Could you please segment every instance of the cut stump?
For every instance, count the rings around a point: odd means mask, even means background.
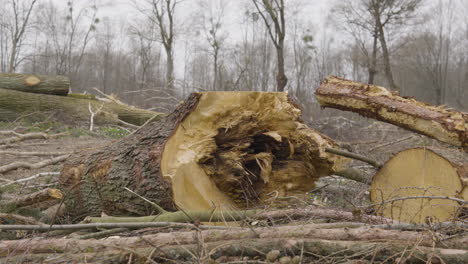
[[[371,184],[370,197],[377,214],[403,222],[421,223],[450,221],[456,217],[460,210],[461,206],[457,201],[446,199],[406,199],[406,198],[418,196],[430,196],[449,197],[463,199],[467,199],[468,197],[463,197],[463,169],[443,157],[428,149],[422,148],[411,148],[398,153],[391,158],[374,176]]]
[[[60,177],[60,185],[65,194],[65,203],[70,213],[78,217],[89,215],[99,215],[103,212],[109,215],[149,215],[155,211],[150,204],[123,189],[126,187],[168,210],[182,209],[187,210],[210,210],[214,208],[225,210],[255,207],[264,204],[269,198],[294,194],[303,194],[313,188],[316,179],[341,169],[348,159],[324,152],[326,147],[338,147],[332,140],[307,127],[300,120],[301,111],[291,102],[286,93],[235,92],[194,93],[171,114],[164,118],[148,124],[133,134],[114,144],[93,152],[76,154],[67,160]]]

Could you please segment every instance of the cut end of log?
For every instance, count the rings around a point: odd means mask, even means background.
[[[34,76],[27,76],[24,80],[26,86],[35,86],[41,83],[41,81],[38,77]]]
[[[299,121],[301,111],[290,102],[286,93],[234,92],[210,92],[202,94],[196,107],[181,123],[165,145],[161,163],[162,175],[171,180],[175,203],[183,209],[200,210],[214,208],[245,208],[258,205],[272,196],[285,196],[296,193],[303,193],[312,189],[317,178],[331,173],[345,162],[343,158],[325,153],[324,148],[335,145],[331,140],[310,129]]]
[[[405,199],[405,197],[425,196],[452,197],[460,197],[463,188],[461,177],[456,166],[443,157],[430,150],[421,148],[414,148],[400,152],[392,157],[377,173],[372,180],[370,199],[375,205],[375,209],[377,213],[385,217],[392,218],[399,221],[415,223],[440,222],[451,220],[456,216],[461,206],[455,201],[447,199]],[[403,199],[390,202],[392,199]]]

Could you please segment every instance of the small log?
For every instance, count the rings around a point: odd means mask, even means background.
[[[69,97],[65,97],[50,95],[26,93],[12,90],[0,89],[0,109],[7,110],[20,114],[31,112],[48,112],[53,113],[57,116],[65,123],[88,122],[90,117],[89,108],[90,103],[93,109],[97,109],[103,106],[102,111],[95,116],[95,124],[119,124],[119,120],[135,125],[141,125],[154,116],[163,116],[164,114],[132,107],[128,105],[112,102],[101,102],[97,100],[92,100]],[[0,115],[0,121],[11,121],[11,115]]]
[[[59,179],[60,188],[66,195],[66,208],[70,208],[73,215],[100,215],[102,211],[108,215],[150,215],[155,209],[148,203],[131,193],[124,191],[125,187],[168,210],[174,210],[178,207],[186,211],[195,210],[211,211],[214,207],[221,210],[241,209],[261,205],[272,191],[278,191],[282,197],[293,194],[302,195],[313,188],[315,180],[341,169],[348,159],[325,152],[326,147],[337,147],[333,140],[309,128],[299,120],[301,111],[291,102],[286,93],[234,92],[208,92],[193,94],[170,115],[162,119],[148,124],[126,138],[97,151],[72,155],[64,166]]]
[[[462,148],[468,152],[468,113],[453,110],[442,107],[433,106],[413,99],[400,96],[395,92],[389,91],[383,87],[356,82],[333,76],[330,76],[324,80],[316,91],[315,95],[321,106],[335,108],[342,110],[355,112],[361,115],[390,123]]]
[[[20,197],[17,198],[11,201],[8,201],[2,204],[1,205],[1,206],[6,208],[13,207],[18,208],[32,205],[41,203],[52,200],[59,200],[63,198],[62,192],[60,190],[51,188],[47,188],[37,192]]]
[[[36,75],[28,74],[6,73],[0,73],[0,88],[5,89],[13,90],[30,93],[48,94],[51,95],[67,96],[70,88],[70,81],[68,77],[64,76],[56,76]]]

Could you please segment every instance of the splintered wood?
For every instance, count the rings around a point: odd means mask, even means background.
[[[331,139],[307,127],[299,119],[301,112],[289,99],[286,93],[238,92],[209,92],[193,94],[169,116],[148,124],[132,135],[112,145],[91,153],[79,153],[69,159],[60,176],[61,189],[67,194],[66,205],[77,215],[98,215],[104,212],[109,215],[146,215],[154,211],[150,204],[122,189],[125,187],[169,210],[173,210],[177,207],[187,210],[237,209],[263,205],[273,196],[303,195],[314,187],[315,180],[341,169],[348,159],[325,152],[325,148],[337,146]]]
[[[461,147],[468,152],[468,113],[453,110],[438,106],[433,106],[416,100],[411,98],[406,98],[398,95],[398,93],[389,91],[383,87],[356,82],[333,76],[330,76],[322,82],[320,87],[316,92],[316,97],[321,106],[335,108],[342,110],[356,112],[364,116],[373,118],[399,126],[453,145]]]

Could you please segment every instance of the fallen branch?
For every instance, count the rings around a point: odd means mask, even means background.
[[[0,221],[1,223],[5,223],[5,221],[8,221],[13,222],[18,225],[20,224],[23,225],[38,225],[43,224],[31,217],[28,217],[15,214],[5,213],[0,213]]]
[[[59,200],[63,198],[63,195],[60,190],[51,188],[48,188],[34,193],[19,197],[15,199],[1,204],[2,207],[10,207],[14,206],[16,208],[33,205],[36,204],[45,202],[51,200]]]
[[[50,156],[65,155],[69,155],[72,153],[70,152],[27,152],[9,151],[0,151],[0,154],[12,155],[23,156]]]
[[[434,106],[408,98],[401,97],[397,93],[389,91],[382,87],[352,81],[333,76],[330,76],[321,83],[320,88],[316,90],[316,97],[321,106],[335,108],[342,110],[356,112],[364,116],[373,118],[396,125],[456,146],[461,147],[468,152],[468,113],[447,109],[442,106]]]
[[[468,245],[463,240],[447,240],[440,242],[433,240],[433,235],[429,233],[409,231],[389,230],[368,227],[324,229],[318,228],[316,224],[306,224],[308,225],[263,227],[246,229],[233,228],[225,229],[215,229],[192,231],[183,231],[153,234],[134,237],[125,237],[108,240],[89,240],[85,241],[76,239],[31,239],[12,241],[0,241],[0,256],[5,256],[9,254],[19,255],[25,252],[29,254],[42,253],[74,253],[91,251],[96,252],[106,248],[118,247],[123,248],[156,247],[197,244],[198,237],[202,237],[204,245],[211,243],[234,244],[241,244],[258,239],[265,245],[270,241],[281,239],[287,240],[306,239],[332,240],[336,243],[349,240],[358,241],[391,241],[397,244],[416,244],[420,246],[448,248],[468,249]],[[281,245],[286,247],[288,243]]]
[[[243,241],[226,241],[203,243],[202,250],[199,243],[177,246],[167,246],[161,247],[157,244],[146,243],[146,247],[136,248],[127,248],[110,244],[106,246],[106,250],[100,250],[89,253],[82,253],[76,254],[69,252],[62,254],[55,253],[47,254],[29,254],[14,256],[8,256],[3,260],[13,263],[41,263],[45,261],[50,264],[55,263],[127,263],[134,261],[157,263],[162,262],[177,263],[184,261],[200,263],[200,261],[208,263],[209,259],[216,259],[222,256],[234,256],[244,260],[236,263],[249,263],[245,258],[256,259],[254,263],[261,263],[258,259],[264,259],[266,253],[275,250],[279,250],[279,257],[290,255],[301,256],[320,261],[337,259],[344,260],[364,260],[395,263],[402,259],[409,262],[436,263],[441,260],[442,263],[461,264],[468,263],[468,251],[464,250],[445,249],[419,246],[406,243],[387,243],[344,241],[335,241],[316,239],[279,239],[251,239]],[[204,251],[206,254],[201,255]]]
[[[69,133],[60,133],[52,135],[49,135],[45,133],[38,132],[36,133],[32,133],[22,134],[16,133],[14,137],[12,137],[0,140],[0,145],[3,144],[9,144],[18,142],[26,140],[39,139],[48,139],[61,137],[68,134]]]
[[[49,176],[56,176],[60,175],[60,172],[42,172],[29,177],[16,180],[15,181],[11,181],[7,183],[0,186],[0,187],[4,187],[8,186],[12,184],[16,184],[29,181],[40,177]]]
[[[370,149],[369,148],[369,152],[371,152],[377,149],[387,146],[396,144],[410,139],[415,138],[415,137],[416,136],[412,135],[410,136],[396,140],[396,141],[389,142],[382,144],[376,146]]]
[[[361,155],[338,149],[330,148],[326,148],[325,150],[326,152],[350,158],[357,160],[359,160],[369,164],[376,168],[379,168],[383,165],[378,162]]]
[[[349,168],[347,169],[335,172],[334,175],[335,175],[348,179],[356,181],[361,183],[368,184],[369,184],[369,178],[365,173],[360,170],[352,168]]]
[[[21,162],[13,162],[13,163],[2,166],[0,166],[0,173],[4,173],[13,170],[20,168],[31,169],[37,169],[42,168],[46,166],[55,164],[61,162],[65,161],[70,155],[64,155],[50,159],[45,160],[35,163]]]
[[[282,219],[321,218],[338,221],[346,221],[350,222],[359,221],[371,224],[394,223],[399,222],[386,218],[375,216],[362,214],[358,215],[348,212],[331,209],[324,209],[309,206],[309,207],[297,209],[287,209],[270,211],[258,210],[234,211],[207,211],[169,212],[155,216],[127,217],[115,217],[111,216],[101,217],[88,217],[82,222],[89,223],[106,223],[129,222],[150,222],[154,221],[181,222],[185,222],[198,221],[202,222],[237,221],[247,219],[265,220],[278,221]]]

